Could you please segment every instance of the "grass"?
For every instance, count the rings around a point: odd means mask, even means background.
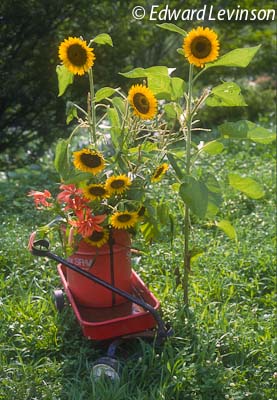
[[[0,347],[0,400],[109,400],[224,400],[265,400],[274,399],[277,377],[277,369],[274,348],[275,271],[274,218],[274,180],[272,148],[260,146],[233,144],[225,155],[214,160],[214,166],[223,179],[228,168],[250,175],[262,183],[267,193],[263,200],[253,201],[231,190],[225,201],[223,215],[237,228],[238,242],[231,241],[221,232],[198,221],[194,221],[194,239],[198,246],[205,248],[205,252],[193,265],[193,272],[190,277],[190,309],[187,315],[182,304],[182,290],[175,285],[174,270],[182,261],[182,247],[181,222],[176,229],[176,236],[172,246],[165,239],[151,246],[141,258],[134,259],[134,267],[161,302],[164,316],[174,328],[174,335],[162,346],[156,347],[140,339],[119,353],[122,366],[121,382],[94,381],[91,371],[93,362],[104,353],[102,348],[84,337],[69,306],[61,314],[57,314],[52,299],[52,290],[60,285],[54,262],[32,257],[26,249],[29,233],[48,216],[36,212],[25,195],[30,188],[50,188],[49,183],[55,176],[44,170],[27,170],[19,171],[7,181],[2,180],[0,204],[3,209],[1,217],[0,282]],[[144,244],[137,239],[136,245],[145,248]]]

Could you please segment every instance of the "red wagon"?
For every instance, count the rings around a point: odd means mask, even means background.
[[[98,376],[104,374],[114,379],[119,379],[118,370],[120,365],[115,358],[115,354],[118,343],[125,339],[132,337],[152,337],[156,336],[159,343],[172,334],[170,327],[166,326],[159,313],[160,303],[148,289],[136,273],[132,270],[130,281],[131,285],[131,294],[125,291],[116,287],[85,270],[49,251],[49,242],[44,239],[31,242],[30,249],[33,255],[46,257],[58,262],[58,272],[60,276],[63,288],[54,291],[55,302],[56,306],[59,311],[64,307],[64,291],[66,295],[85,336],[89,339],[97,341],[101,341],[112,340],[108,347],[107,356],[99,358],[93,367],[93,375]],[[125,302],[108,307],[101,308],[97,307],[88,307],[81,304],[77,301],[70,289],[67,278],[68,270],[74,271],[101,286],[126,299]]]

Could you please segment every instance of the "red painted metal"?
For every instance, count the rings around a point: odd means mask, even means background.
[[[95,340],[104,340],[146,331],[155,327],[157,323],[155,319],[150,312],[145,310],[135,304],[128,301],[112,307],[106,307],[102,308],[96,307],[85,307],[77,301],[70,287],[67,279],[69,270],[61,264],[58,264],[58,271],[68,299],[70,303],[84,334],[88,339]],[[160,303],[148,289],[143,282],[135,272],[131,270],[131,274],[129,282],[131,286],[131,293],[135,296],[139,297],[149,304],[157,310],[159,309]]]
[[[73,255],[69,257],[69,261],[82,269],[90,272],[96,276],[118,288],[131,294],[131,265],[130,248],[131,244],[129,234],[124,230],[115,230],[112,232],[114,243],[112,247],[113,257],[112,263],[113,271],[111,269],[111,262],[110,247],[108,243],[99,248],[90,245],[83,240],[80,243],[77,250]],[[71,293],[79,304],[86,307],[109,307],[123,303],[128,300],[116,294],[72,270],[67,269],[67,283]]]

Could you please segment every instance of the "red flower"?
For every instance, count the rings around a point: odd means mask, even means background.
[[[77,189],[74,184],[69,184],[71,185],[61,185],[60,188],[65,190],[58,194],[57,198],[58,202],[67,204],[64,208],[64,211],[72,210],[76,213],[83,210],[87,212],[91,211],[90,210],[87,206],[88,200],[83,197],[83,193],[81,189]]]
[[[82,196],[82,194],[83,194],[81,189],[77,189],[75,185],[74,184],[64,185],[64,184],[60,186],[61,187],[59,188],[64,190],[58,194],[57,197],[58,202],[63,203],[61,202],[67,203],[73,198],[76,196]]]
[[[94,231],[98,231],[99,232],[103,230],[103,229],[104,228],[99,225],[100,224],[105,220],[106,216],[107,215],[103,215],[93,216],[91,213],[89,209],[87,209],[85,213],[81,211],[76,211],[77,220],[69,220],[69,222],[72,226],[77,228],[77,232],[83,236],[81,237],[87,237],[91,236]]]
[[[48,207],[52,206],[52,203],[50,203],[46,200],[52,197],[51,193],[47,190],[44,190],[44,192],[37,191],[33,191],[33,190],[28,193],[28,196],[33,196],[34,202],[37,209],[42,209],[44,208],[40,206],[43,206]]]

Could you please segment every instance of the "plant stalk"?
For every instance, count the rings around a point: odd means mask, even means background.
[[[187,307],[189,306],[188,285],[189,276],[190,270],[190,255],[189,251],[190,229],[190,210],[188,205],[186,203],[185,207],[184,236],[184,260],[183,283],[182,282],[183,290],[183,295],[184,303]],[[192,98],[193,76],[193,66],[194,65],[190,64],[189,71],[188,93],[187,108],[187,127],[186,150],[186,175],[189,177],[191,168],[191,139],[192,117]]]
[[[93,73],[91,67],[88,72],[89,77],[90,93],[90,111],[89,109],[90,117],[90,122],[89,127],[90,125],[91,142],[94,142],[95,147],[96,145],[96,121],[95,102],[95,98],[94,100],[95,94],[94,90]]]

